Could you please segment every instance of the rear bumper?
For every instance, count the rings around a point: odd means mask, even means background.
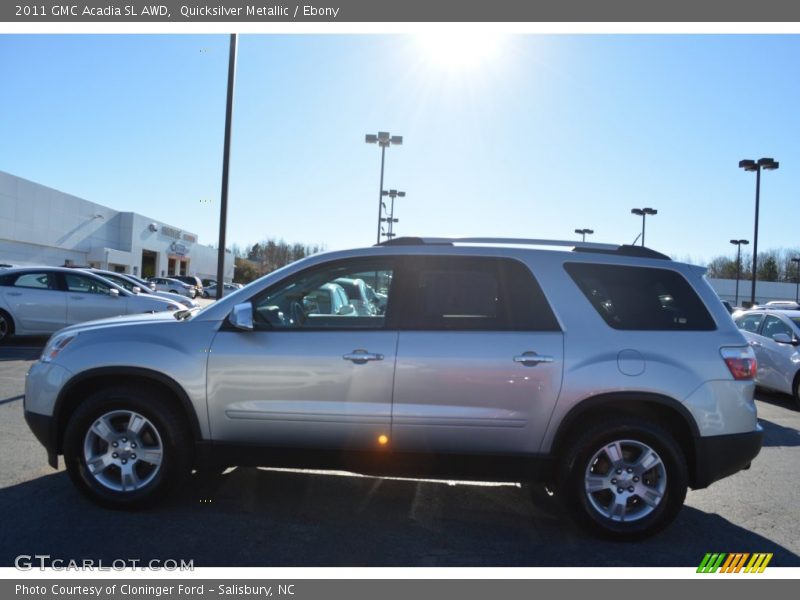
[[[763,436],[763,429],[758,425],[755,431],[737,434],[705,437],[695,439],[695,469],[692,487],[696,489],[708,487],[712,483],[749,467],[751,462],[758,454],[762,446]]]
[[[25,410],[24,415],[25,419],[29,427],[39,441],[46,449],[50,466],[54,468],[58,468],[57,438],[55,430],[53,417],[32,412]]]

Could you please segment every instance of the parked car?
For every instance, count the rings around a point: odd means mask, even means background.
[[[794,301],[778,300],[780,301],[770,301],[763,305],[763,308],[773,309],[794,310],[800,310],[800,304]]]
[[[204,288],[202,294],[203,298],[216,298],[217,292],[217,287],[216,283],[211,285]],[[233,284],[228,283],[224,283],[223,288],[223,296],[228,294],[239,290],[240,288]]]
[[[556,500],[588,531],[621,540],[651,535],[675,519],[689,486],[700,489],[751,465],[763,442],[754,401],[755,354],[703,276],[704,268],[680,263],[645,247],[535,240],[402,238],[373,247],[312,255],[257,280],[241,291],[201,309],[176,313],[176,319],[141,316],[120,322],[72,326],[52,337],[26,379],[24,407],[27,421],[55,467],[61,454],[73,483],[95,502],[116,507],[146,506],[177,486],[193,467],[201,470],[236,465],[330,468],[377,474],[547,483]],[[389,282],[385,315],[337,314],[321,309],[321,290],[336,290],[340,278]]]
[[[199,277],[195,276],[183,276],[175,275],[171,277],[194,287],[196,289],[196,293],[201,295],[204,289],[204,285]]]
[[[12,336],[49,335],[69,325],[87,321],[126,314],[182,310],[182,305],[168,299],[134,294],[115,284],[92,273],[61,267],[22,267],[3,270],[0,274],[0,342]]]
[[[127,274],[114,272],[95,268],[83,269],[91,272],[116,284],[132,293],[138,293],[160,297],[167,298],[182,305],[187,308],[193,308],[199,306],[195,300],[179,294],[161,291],[153,290],[148,282],[138,280]]]
[[[195,286],[173,278],[159,277],[154,277],[147,280],[155,285],[155,291],[165,291],[170,293],[179,294],[194,299],[197,295],[197,290]]]
[[[754,350],[758,365],[755,380],[759,386],[792,395],[796,407],[800,410],[800,353],[797,348],[800,344],[800,310],[776,310],[768,309],[754,309],[737,313],[734,320]]]

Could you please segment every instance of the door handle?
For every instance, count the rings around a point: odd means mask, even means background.
[[[350,353],[343,355],[342,359],[351,361],[356,364],[365,364],[370,361],[379,361],[384,359],[384,355],[376,353],[371,353],[361,349],[357,349]]]
[[[70,299],[73,300],[83,300],[85,299],[81,296],[70,296]]]
[[[540,363],[550,363],[554,361],[553,356],[539,355],[532,351],[528,351],[513,357],[513,361],[524,365],[525,366],[535,366]]]
[[[20,296],[23,294],[20,292],[8,292],[7,294],[8,296],[12,296],[17,297],[15,296]]]

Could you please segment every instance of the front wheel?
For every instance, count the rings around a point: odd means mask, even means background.
[[[559,468],[558,492],[576,522],[591,533],[604,537],[622,540],[640,539],[655,534],[673,521],[684,502],[688,483],[688,475],[685,457],[680,447],[669,433],[649,421],[631,418],[608,420],[588,429],[570,443]]]
[[[191,462],[191,442],[185,421],[167,397],[156,390],[145,387],[133,390],[126,387],[113,387],[96,392],[77,408],[68,423],[64,437],[64,454],[66,466],[73,483],[94,502],[114,508],[132,508],[150,504],[161,498],[189,473]]]

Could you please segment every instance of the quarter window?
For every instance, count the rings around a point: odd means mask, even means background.
[[[668,269],[582,263],[566,263],[565,269],[594,308],[610,327],[622,330],[669,330],[684,331],[713,330],[717,327],[702,301],[680,273]]]
[[[14,282],[13,287],[36,289],[50,289],[52,286],[52,279],[51,275],[45,272],[32,272],[30,273],[24,273],[18,276]]]

